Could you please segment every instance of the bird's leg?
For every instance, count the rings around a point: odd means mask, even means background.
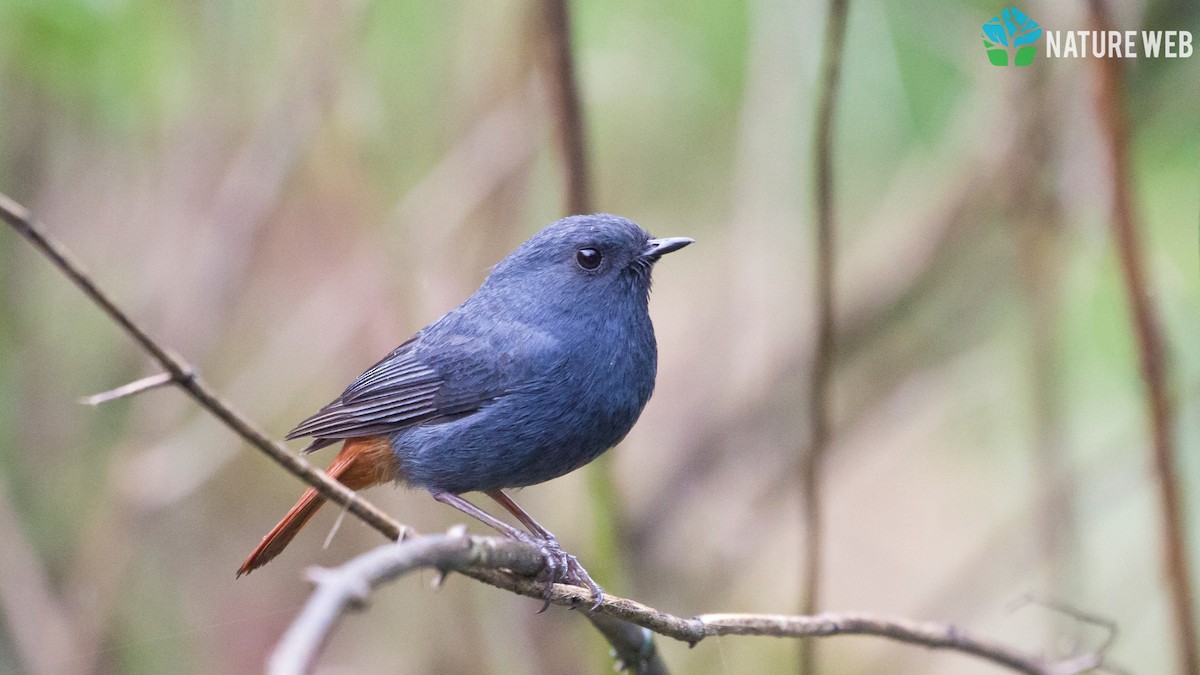
[[[444,504],[449,505],[478,520],[507,536],[511,538],[522,540],[530,538],[526,533],[496,518],[459,495],[447,492],[430,492],[434,499]]]
[[[570,562],[575,558],[566,554],[558,546],[556,541],[549,542],[539,537],[533,536],[500,520],[458,495],[447,492],[430,492],[434,499],[444,504],[451,506],[489,526],[507,536],[536,548],[544,558],[546,567],[546,584],[543,596],[544,603],[539,613],[543,612],[549,607],[553,583],[571,574]]]
[[[541,525],[504,492],[500,490],[494,490],[486,494],[515,516],[530,532],[543,539],[557,544],[556,537]]]
[[[506,494],[499,489],[485,493],[506,509],[543,542],[543,550],[558,557],[565,570],[563,578],[578,585],[585,585],[593,592],[595,599],[593,610],[603,601],[603,590],[590,576],[575,556],[567,553],[562,549],[554,535],[541,525]]]

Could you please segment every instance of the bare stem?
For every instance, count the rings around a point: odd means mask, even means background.
[[[1163,556],[1176,640],[1177,657],[1181,670],[1188,675],[1200,675],[1200,643],[1186,537],[1186,520],[1175,460],[1174,417],[1166,380],[1165,347],[1161,327],[1146,276],[1139,234],[1141,229],[1133,200],[1129,150],[1129,127],[1125,107],[1122,63],[1120,59],[1093,59],[1097,72],[1096,105],[1107,147],[1112,199],[1112,228],[1129,305],[1132,326],[1139,352],[1152,440],[1154,470],[1158,482],[1162,525]],[[1108,31],[1113,25],[1102,0],[1088,0],[1092,20],[1097,30]]]
[[[570,15],[567,0],[542,0],[541,7],[547,50],[547,60],[551,76],[551,97],[554,105],[558,136],[563,154],[566,180],[566,206],[569,214],[589,213],[592,209],[591,201],[583,117],[571,48]]]
[[[470,537],[454,532],[443,535],[426,535],[379,547],[335,569],[319,569],[309,574],[317,588],[274,652],[270,663],[272,675],[286,675],[309,672],[345,611],[364,607],[372,591],[384,583],[422,567],[459,572],[485,582],[536,599],[542,599],[542,584],[527,578],[540,570],[544,561],[534,547],[509,539],[490,537]],[[646,629],[634,629],[647,657],[654,648],[649,631],[694,645],[709,636],[739,635],[798,638],[844,635],[869,635],[929,648],[949,650],[971,655],[1014,671],[1036,675],[1070,675],[1103,666],[1105,651],[1079,654],[1062,661],[1049,661],[970,634],[948,624],[858,613],[828,613],[812,616],[745,614],[704,614],[689,619],[668,614],[633,601],[607,594],[593,615]],[[551,603],[576,608],[587,608],[593,603],[589,590],[557,584],[552,588]],[[643,661],[623,660],[638,672],[656,672]],[[513,569],[525,576],[510,574],[499,568]]]
[[[174,384],[176,380],[171,373],[164,372],[149,376],[108,391],[82,398],[79,403],[95,406],[125,397],[132,396],[159,387]]]
[[[542,556],[531,547],[512,539],[468,537],[462,528],[457,533],[424,536],[377,548],[356,558],[336,569],[310,568],[308,575],[318,588],[286,632],[270,658],[268,671],[273,675],[310,672],[342,613],[350,608],[360,608],[365,605],[373,588],[389,580],[416,569],[430,567],[445,571],[470,567],[507,568],[528,575],[536,574],[543,566]]]
[[[813,163],[815,182],[817,343],[811,378],[810,403],[811,432],[808,455],[801,464],[800,477],[803,509],[805,562],[802,582],[801,613],[807,615],[815,613],[819,605],[823,532],[822,495],[822,466],[830,435],[829,407],[831,372],[835,357],[833,296],[834,292],[835,246],[833,129],[836,104],[840,82],[843,46],[847,20],[848,0],[830,0],[826,25],[820,89],[818,96]],[[815,648],[808,640],[800,643],[799,664],[801,673],[813,673],[816,661]]]

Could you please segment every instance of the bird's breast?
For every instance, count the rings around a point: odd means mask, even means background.
[[[415,427],[394,440],[408,480],[415,485],[452,492],[481,491],[537,484],[582,467],[619,442],[633,426],[653,391],[657,358],[652,328],[624,322],[621,326],[594,326],[585,331],[557,334],[548,339],[539,339],[534,354],[519,355],[520,348],[511,355],[514,376],[506,393],[470,415],[447,423]]]

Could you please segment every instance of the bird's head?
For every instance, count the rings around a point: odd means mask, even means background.
[[[504,289],[553,304],[560,300],[576,303],[597,302],[606,305],[631,295],[644,302],[650,287],[651,269],[661,256],[693,243],[693,239],[682,237],[655,239],[635,223],[625,218],[608,214],[569,216],[544,228],[495,266],[485,285]]]

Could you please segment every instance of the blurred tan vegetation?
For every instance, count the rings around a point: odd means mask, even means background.
[[[1039,608],[1010,609],[1027,592],[1061,599],[1120,624],[1114,660],[1141,673],[1168,672],[1173,663],[1141,381],[1107,221],[1109,201],[1087,60],[1044,60],[1022,70],[988,66],[978,29],[1002,4],[852,1],[836,141],[839,215],[834,433],[827,473],[824,607],[946,620],[1031,651],[1094,646],[1103,635]],[[471,294],[493,263],[561,212],[562,179],[530,2],[163,2],[159,0],[0,0],[0,190],[27,204],[152,331],[193,363],[241,410],[280,436],[393,346]],[[583,471],[522,492],[519,499],[614,592],[683,616],[714,611],[794,612],[800,584],[798,465],[806,440],[805,401],[813,339],[810,146],[823,2],[653,3],[623,1],[574,4],[574,28],[597,208],[631,217],[659,236],[690,235],[699,242],[658,267],[651,309],[660,342],[658,389],[636,429],[611,455],[623,527],[615,547],[597,547]],[[235,582],[234,569],[303,488],[172,389],[90,409],[75,401],[153,372],[147,359],[16,235],[0,230],[0,616],[0,672],[253,673],[307,595],[306,566],[335,564],[382,541],[350,518],[325,549],[321,544],[338,514],[328,508],[274,564]],[[401,580],[341,627],[323,661],[327,673],[609,673],[604,643],[580,617],[455,577],[434,591],[427,575]],[[1193,559],[1200,542],[1200,369],[1197,252],[1200,58],[1128,62],[1136,187],[1151,285],[1166,329]],[[857,637],[822,644],[823,673],[996,673],[967,658]],[[794,643],[725,637],[688,647],[660,640],[667,662],[684,673],[788,672]],[[1195,2],[1134,0],[1115,7],[1119,27],[1200,30]],[[419,491],[373,489],[369,498],[426,533],[464,519]],[[1020,7],[1047,28],[1086,27],[1082,4],[1025,2]]]

